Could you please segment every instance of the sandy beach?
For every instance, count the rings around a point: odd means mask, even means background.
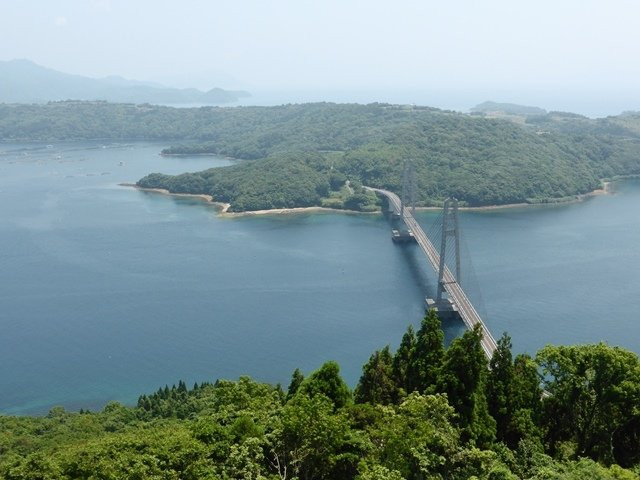
[[[298,207],[292,208],[270,209],[239,212],[224,212],[223,216],[235,217],[248,216],[289,214],[304,213],[336,212],[350,214],[368,214],[366,215],[382,213],[380,211],[372,212],[366,212],[344,209],[339,209],[316,206],[312,206],[310,207]]]
[[[218,202],[214,201],[212,196],[204,194],[189,194],[173,193],[166,189],[141,187],[133,183],[119,183],[120,186],[132,188],[142,191],[177,197],[188,198],[193,198],[201,200],[212,205],[219,209],[220,213],[226,213],[230,206],[228,203]]]

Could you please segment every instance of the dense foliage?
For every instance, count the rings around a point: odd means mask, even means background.
[[[417,178],[418,204],[437,205],[448,196],[455,196],[465,204],[476,205],[555,201],[571,198],[598,188],[601,178],[640,173],[640,114],[629,114],[593,120],[578,115],[554,113],[525,116],[519,122],[419,107],[378,104],[363,105],[322,103],[271,107],[202,108],[182,109],[146,105],[70,102],[58,102],[45,105],[0,105],[0,140],[46,141],[84,139],[141,139],[175,141],[177,145],[165,150],[166,154],[213,153],[256,162],[250,166],[225,167],[230,173],[200,173],[192,177],[169,178],[156,176],[143,182],[160,188],[191,193],[210,193],[218,200],[231,202],[236,210],[308,204],[344,207],[350,196],[336,188],[333,195],[300,194],[294,175],[309,177],[301,180],[315,185],[320,175],[330,182],[329,174],[342,175],[356,185],[361,184],[401,191],[403,161],[413,159]],[[242,192],[250,182],[259,182],[260,193],[249,198]],[[355,196],[350,202],[351,207],[371,203]]]
[[[372,211],[377,209],[378,200],[374,194],[366,191],[360,185],[356,190],[348,185],[344,176],[336,182],[336,174],[324,166],[321,156],[313,153],[302,153],[298,155],[284,155],[257,161],[249,161],[223,168],[214,168],[195,173],[189,173],[173,176],[156,173],[147,176],[137,182],[138,186],[145,188],[162,188],[174,193],[210,194],[217,201],[232,204],[228,211],[239,211],[299,207],[322,206],[341,209],[345,208],[362,211]]]
[[[430,311],[416,334],[410,327],[395,354],[386,347],[370,356],[353,396],[340,376],[337,363],[328,362],[306,378],[296,369],[288,391],[243,377],[236,381],[220,381],[187,387],[183,382],[140,397],[136,408],[113,403],[97,413],[70,413],[56,407],[44,418],[0,416],[0,478],[9,479],[344,479],[375,480],[428,479],[637,479],[640,465],[640,361],[634,353],[601,344],[569,347],[545,347],[534,359],[524,354],[512,358],[510,340],[505,334],[489,367],[482,351],[479,330],[469,331],[445,348],[439,319]]]

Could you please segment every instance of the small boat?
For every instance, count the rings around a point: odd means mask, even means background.
[[[125,162],[124,164],[124,161],[120,161],[119,164],[119,166],[124,166]]]

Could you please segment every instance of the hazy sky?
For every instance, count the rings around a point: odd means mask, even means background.
[[[0,59],[27,58],[51,68],[92,76],[116,74],[135,79],[193,83],[202,88],[212,78],[225,86],[323,88],[479,88],[596,90],[616,92],[640,90],[640,0],[476,0],[409,1],[405,0],[329,0],[319,1],[297,0],[206,0],[0,0]],[[238,82],[221,76],[206,78],[208,72],[224,73]]]

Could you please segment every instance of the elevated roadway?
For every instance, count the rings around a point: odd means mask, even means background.
[[[490,360],[497,348],[497,344],[491,333],[449,268],[445,264],[445,270],[443,276],[443,285],[448,297],[457,309],[460,316],[467,327],[472,329],[479,324],[482,335],[482,347],[486,355]],[[426,256],[431,265],[437,273],[439,269],[440,255],[422,228],[415,219],[410,208],[402,209],[401,200],[395,193],[387,190],[368,187],[368,189],[386,197],[394,212],[399,215],[406,226],[408,231],[412,233],[416,241]]]

